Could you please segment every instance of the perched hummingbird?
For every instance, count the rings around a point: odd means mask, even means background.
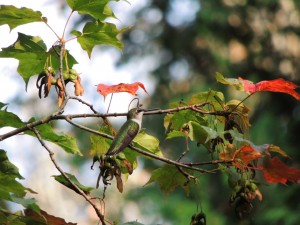
[[[140,131],[142,122],[142,118],[144,113],[144,109],[143,111],[138,109],[139,108],[134,108],[130,110],[129,111],[127,115],[127,120],[122,126],[113,140],[112,144],[111,145],[106,154],[108,156],[113,156],[117,154],[123,150],[128,146],[138,133]]]

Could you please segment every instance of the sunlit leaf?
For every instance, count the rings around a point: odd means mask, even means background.
[[[67,3],[73,11],[77,11],[80,14],[87,14],[91,16],[97,20],[101,20],[101,21],[107,18],[108,17],[114,17],[114,16],[109,6],[107,4],[112,0],[88,0],[90,1],[82,0],[67,0]]]
[[[170,165],[164,165],[164,166],[153,171],[149,180],[145,185],[152,184],[150,183],[156,182],[160,185],[160,189],[163,193],[168,194],[174,191],[176,187],[180,187],[184,189],[187,194],[189,193],[189,185],[184,185],[187,180],[185,176],[175,167]]]
[[[101,44],[109,45],[113,46],[121,50],[123,49],[123,45],[122,43],[117,37],[118,34],[126,30],[127,29],[119,30],[117,29],[116,25],[111,23],[105,22],[95,21],[97,22],[90,22],[86,23],[84,27],[82,32],[77,31],[75,30],[71,32],[73,35],[77,36],[77,40],[81,46],[83,50],[85,50],[88,54],[90,58],[93,48],[97,45],[103,45]]]
[[[38,74],[43,71],[43,70],[47,64],[47,60],[52,62],[52,66],[55,70],[59,70],[59,58],[58,54],[60,49],[57,47],[55,47],[55,51],[52,47],[48,52],[46,46],[44,42],[41,38],[37,36],[33,37],[34,36],[26,35],[18,32],[18,37],[15,43],[8,47],[4,48],[0,52],[0,58],[14,58],[20,61],[17,70],[25,82],[26,86],[27,86],[29,79],[33,76]],[[70,69],[77,62],[67,51],[68,55],[68,65]]]
[[[174,131],[169,132],[167,135],[166,139],[170,139],[180,137],[187,137],[187,136],[184,132],[180,131],[172,130]]]
[[[74,175],[67,173],[65,173],[69,179],[81,189],[85,194],[89,194],[91,191],[95,189],[96,188],[91,187],[87,187],[81,184]],[[79,192],[65,177],[61,175],[54,175],[55,180],[72,190],[79,194]]]
[[[100,156],[101,154],[105,154],[108,150],[110,146],[112,141],[109,139],[108,139],[96,134],[91,134],[90,137],[91,147],[90,154]],[[111,135],[111,131],[109,127],[107,126],[101,126],[98,131]]]
[[[159,147],[159,140],[155,137],[148,134],[143,131],[142,131],[137,134],[138,135],[134,138],[133,143],[138,147],[139,147],[144,150],[150,152],[159,156],[163,156],[161,151]]]
[[[189,105],[191,105],[201,103],[210,103],[208,104],[213,107],[211,107],[212,112],[214,110],[223,110],[224,100],[224,96],[222,92],[218,92],[213,90],[209,90],[211,91],[196,93],[198,94],[193,94],[191,98],[189,99],[188,104]]]
[[[42,17],[42,15],[40,11],[34,11],[31,9],[23,7],[21,8],[16,8],[15,6],[9,5],[0,5],[0,26],[6,24],[10,27],[11,30],[20,25],[21,25],[33,22],[39,22],[46,21],[46,18]]]
[[[271,158],[263,165],[263,169],[265,180],[269,183],[279,183],[286,184],[287,181],[299,183],[300,181],[300,170],[295,168],[289,167],[276,156],[276,157]]]
[[[244,86],[243,82],[239,79],[233,78],[225,78],[221,73],[217,72],[215,78],[216,76],[216,80],[220,83],[227,85],[229,85],[233,87],[237,90],[244,91]]]

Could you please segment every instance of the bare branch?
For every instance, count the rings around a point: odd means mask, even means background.
[[[59,111],[43,119],[30,123],[27,124],[10,132],[0,135],[0,141],[25,131],[29,130],[34,127],[47,123],[53,120],[64,120],[67,118],[71,119],[76,118],[100,118],[104,119],[108,117],[112,117],[127,116],[127,113],[104,113],[82,114],[77,114],[61,115],[62,111]],[[193,110],[198,112],[202,114],[206,114],[222,116],[226,116],[226,115],[234,113],[235,112],[223,111],[206,111],[198,109],[199,107],[203,106],[208,103],[198,103],[200,104],[196,104],[187,106],[173,108],[169,109],[161,110],[146,111],[143,115],[148,115],[161,114],[172,113],[184,110]],[[81,102],[86,105],[91,106],[91,105],[87,103],[82,100],[78,100]],[[75,96],[71,98],[75,99]]]

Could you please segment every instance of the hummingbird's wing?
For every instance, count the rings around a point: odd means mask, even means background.
[[[127,120],[120,129],[114,139],[109,149],[106,154],[106,155],[110,155],[112,156],[117,154],[127,147],[139,132],[139,124],[131,120]]]

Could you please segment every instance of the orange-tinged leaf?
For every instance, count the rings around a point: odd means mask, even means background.
[[[261,81],[255,84],[248,80],[244,80],[243,78],[239,78],[239,80],[243,81],[244,85],[244,91],[252,93],[265,91],[276,92],[285,93],[290,95],[297,99],[299,102],[300,100],[300,95],[299,93],[294,90],[299,87],[299,86],[292,82],[285,80],[281,78],[273,80],[265,81]]]
[[[263,157],[263,155],[259,152],[254,149],[250,146],[244,145],[246,146],[242,146],[237,152],[236,157],[242,160],[246,165],[251,161],[256,160]]]
[[[250,146],[246,145],[245,145],[236,150],[235,151],[230,153],[229,151],[225,152],[225,151],[220,153],[219,155],[219,159],[224,160],[229,160],[234,159],[234,162],[231,164],[239,168],[243,166],[247,166],[251,161],[254,161],[258,159],[263,157],[263,155]]]
[[[284,184],[288,181],[293,182],[300,182],[300,170],[298,169],[289,167],[277,157],[274,157],[269,159],[267,163],[263,166],[264,176],[266,181],[270,183],[280,183]]]
[[[148,93],[146,90],[144,85],[140,82],[136,82],[131,84],[120,83],[116,85],[112,85],[98,84],[97,86],[97,90],[100,94],[104,96],[104,99],[108,94],[122,92],[127,92],[133,95],[136,95],[136,93],[139,87],[142,88],[148,95]]]

